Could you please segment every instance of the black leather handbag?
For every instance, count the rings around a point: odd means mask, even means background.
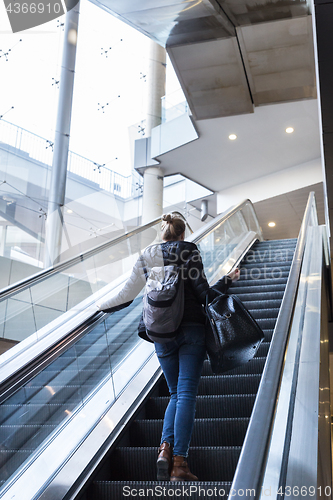
[[[251,360],[256,353],[264,337],[263,331],[238,297],[234,295],[228,295],[220,293],[212,302],[208,303],[208,295],[206,303],[207,326],[206,331],[206,343],[207,351],[213,373],[220,374],[230,370]]]

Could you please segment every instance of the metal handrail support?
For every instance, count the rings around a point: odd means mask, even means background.
[[[262,476],[271,433],[272,425],[280,383],[281,374],[284,360],[289,331],[298,285],[305,245],[307,229],[309,225],[315,225],[319,223],[314,216],[315,210],[315,198],[313,191],[309,195],[301,226],[288,280],[272,338],[271,345],[262,376],[242,449],[229,495],[236,499],[242,499],[246,490],[255,491],[255,499],[260,498]]]

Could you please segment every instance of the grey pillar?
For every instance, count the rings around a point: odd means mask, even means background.
[[[46,227],[45,252],[45,268],[55,264],[61,252],[61,248],[63,225],[63,208],[65,201],[67,170],[72,107],[76,54],[79,16],[79,2],[75,7],[66,14],[66,19],[64,35],[64,41],[58,106],[53,158]]]
[[[166,68],[166,53],[165,49],[152,40],[150,43],[149,66],[147,77],[148,97],[146,127],[146,136],[151,136],[151,129],[161,124],[162,112],[161,97],[165,96]],[[142,225],[161,215],[163,211],[163,174],[161,168],[150,166],[144,171],[143,178],[143,197],[142,220]]]

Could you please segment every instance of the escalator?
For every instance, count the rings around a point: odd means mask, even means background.
[[[255,358],[247,364],[222,375],[214,375],[211,371],[209,361],[205,361],[198,394],[196,416],[189,455],[190,470],[199,477],[199,482],[188,484],[188,492],[192,486],[191,497],[198,498],[204,494],[209,496],[215,490],[225,491],[225,496],[229,492],[255,399],[285,288],[297,240],[292,239],[255,243],[241,263],[241,276],[239,281],[232,284],[229,291],[241,299],[264,331],[265,338]],[[140,491],[142,496],[149,495],[148,490],[155,490],[157,498],[159,490],[166,483],[150,482],[156,477],[156,452],[162,429],[163,416],[168,402],[168,390],[164,379],[162,379],[137,418],[131,424],[126,434],[108,459],[108,467],[103,469],[104,479],[95,480],[86,498],[105,500],[121,498],[123,493]],[[176,487],[169,483],[168,488],[179,489],[179,483]]]
[[[140,340],[137,335],[137,327],[141,312],[141,300],[138,296],[129,307],[110,315],[87,312],[83,321],[74,321],[72,316],[61,320],[56,331],[57,337],[41,348],[38,356],[28,354],[22,362],[14,356],[0,372],[0,498],[27,500],[71,499],[90,500],[121,499],[125,496],[172,496],[188,497],[188,491],[179,493],[177,484],[156,482],[155,460],[168,396],[167,388],[151,344]],[[190,484],[192,497],[211,496],[225,497],[236,488],[237,476],[245,477],[244,468],[254,478],[253,466],[257,466],[261,480],[267,448],[256,450],[252,440],[268,443],[269,432],[263,427],[258,441],[257,411],[265,406],[262,401],[276,402],[289,327],[299,284],[304,249],[311,248],[305,244],[312,225],[313,196],[308,204],[298,240],[262,241],[260,230],[252,206],[248,201],[238,205],[189,238],[199,245],[208,281],[212,284],[233,267],[241,264],[241,278],[229,290],[241,298],[264,330],[265,338],[255,358],[246,365],[220,376],[211,374],[208,360],[204,363],[203,375],[200,383],[194,432],[189,455],[190,468],[199,478],[199,482]],[[274,386],[270,379],[270,367],[275,364],[276,353],[280,353],[279,371],[274,366]],[[273,406],[261,412],[272,425],[274,410]],[[116,292],[122,284],[119,280],[105,289],[105,293]],[[246,457],[249,446],[253,454],[250,460]],[[101,298],[101,290],[90,301]],[[268,388],[270,396],[262,394]],[[165,493],[156,487],[167,488]]]

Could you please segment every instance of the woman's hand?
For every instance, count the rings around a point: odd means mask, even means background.
[[[240,277],[240,270],[241,269],[237,268],[235,269],[228,274],[227,276],[231,278],[233,282],[237,281]]]

